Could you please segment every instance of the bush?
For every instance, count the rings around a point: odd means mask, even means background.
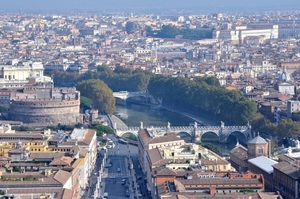
[[[102,125],[103,124],[91,124],[90,123],[89,128],[95,130],[97,132],[97,136],[100,137],[104,136],[102,135],[105,134],[112,134],[114,132],[113,129],[110,128],[110,127]]]
[[[245,189],[240,190],[240,192],[248,193],[252,193],[256,191],[254,190],[249,188],[245,188]]]

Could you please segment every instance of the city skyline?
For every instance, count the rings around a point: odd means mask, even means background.
[[[247,4],[243,1],[235,0],[229,0],[225,1],[219,0],[215,0],[211,2],[203,0],[174,1],[168,0],[160,1],[158,0],[148,1],[128,0],[122,4],[117,0],[95,0],[79,1],[65,0],[61,1],[55,0],[50,1],[48,0],[43,1],[35,0],[20,1],[2,0],[2,4],[0,10],[0,12],[19,12],[20,8],[25,13],[35,12],[33,13],[62,12],[88,12],[105,11],[109,12],[116,11],[128,11],[133,10],[138,13],[145,12],[156,12],[160,13],[169,12],[187,12],[185,13],[194,12],[255,12],[277,10],[295,10],[300,9],[300,0],[299,2],[291,0],[282,1],[278,0],[263,0],[265,1],[254,0]]]

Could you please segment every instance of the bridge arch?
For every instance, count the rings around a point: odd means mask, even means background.
[[[205,131],[207,132],[203,132],[203,134],[201,136],[201,141],[219,141],[220,139],[219,134],[213,131]]]
[[[240,141],[244,143],[247,143],[248,137],[247,139],[247,135],[243,132],[239,131],[234,131],[230,132],[226,138],[226,141],[228,141],[228,137],[229,138],[233,136]]]
[[[181,132],[177,132],[176,134],[181,137],[181,138],[185,140],[186,143],[191,143],[192,141],[192,136],[189,132],[185,131],[179,131]]]
[[[145,101],[147,100],[147,96],[143,95],[130,95],[125,99],[134,99],[138,100]]]
[[[126,136],[133,135],[136,137],[138,136],[137,132],[129,131],[125,131],[118,134],[119,137],[123,137],[124,139],[124,135],[126,138]]]

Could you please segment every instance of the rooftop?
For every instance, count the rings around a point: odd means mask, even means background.
[[[258,134],[256,137],[248,142],[248,144],[267,144],[266,140],[260,136]]]
[[[271,167],[279,162],[277,162],[264,156],[259,156],[261,157],[252,158],[254,159],[250,159],[247,161],[254,165],[266,172],[270,174],[273,173],[273,167]]]

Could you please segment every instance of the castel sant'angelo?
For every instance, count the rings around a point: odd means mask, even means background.
[[[50,77],[47,81],[47,79],[39,80],[39,78],[30,78],[27,84],[22,89],[15,91],[11,92],[11,99],[9,115],[10,120],[23,122],[23,124],[28,124],[38,126],[55,126],[61,124],[76,124],[80,122],[80,93],[75,89],[77,88],[54,87],[53,82]]]

